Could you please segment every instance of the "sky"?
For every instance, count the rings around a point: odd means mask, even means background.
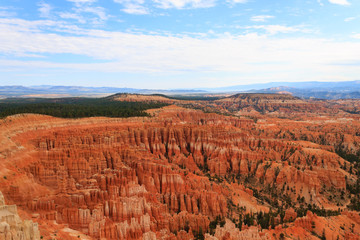
[[[322,81],[337,81],[360,80],[360,0],[354,0],[99,0],[0,0],[0,85],[22,85],[27,86],[40,85],[103,86],[159,89],[217,87],[269,82]]]

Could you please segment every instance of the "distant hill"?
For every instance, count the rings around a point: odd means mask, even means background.
[[[104,87],[94,87],[72,86],[58,86],[43,85],[39,86],[33,86],[29,87],[21,86],[0,86],[0,98],[4,98],[23,97],[27,98],[30,97],[37,97],[41,98],[46,97],[52,98],[65,97],[101,97],[110,95],[118,93],[126,93],[149,94],[166,94],[170,95],[181,94],[206,93],[204,90],[180,89],[161,90],[153,89],[144,89],[126,88]]]
[[[248,93],[269,93],[290,94],[297,97],[304,98],[335,99],[360,99],[360,80],[357,81],[331,82],[274,82],[257,84],[239,85],[225,87],[213,88],[183,89],[171,89],[167,90],[155,89],[119,88],[113,87],[94,87],[72,86],[56,86],[46,85],[26,87],[24,86],[0,86],[0,98],[52,98],[75,97],[103,97],[118,93],[137,94],[162,94],[170,96],[176,96],[176,98],[182,98],[185,96],[189,101],[191,97],[196,99],[203,98],[207,98],[225,94]]]
[[[239,92],[256,93],[272,93],[291,94],[298,97],[305,98],[333,99],[356,99],[360,98],[360,80],[356,81],[332,82],[273,82],[260,84],[238,85],[226,87],[216,88],[206,88],[201,90],[217,93],[222,92],[230,92],[235,93]]]
[[[200,88],[203,90],[213,92],[228,92],[256,90],[267,89],[272,88],[283,87],[301,89],[315,89],[319,90],[322,89],[337,91],[352,90],[354,91],[355,89],[360,91],[360,80],[355,81],[351,81],[333,82],[320,82],[316,81],[306,82],[274,82],[254,84],[238,85],[230,86],[226,87],[212,88]]]
[[[306,89],[286,87],[275,87],[266,89],[254,90],[249,91],[249,92],[256,93],[272,93],[291,94],[298,97],[305,98],[329,99],[359,99],[360,97],[360,88],[358,91],[355,86],[352,88],[346,88],[348,89],[343,88],[335,89],[337,88],[330,89],[322,88],[324,89],[318,88],[312,88]]]

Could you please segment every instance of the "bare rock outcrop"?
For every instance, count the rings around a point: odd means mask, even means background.
[[[6,205],[4,197],[0,191],[0,239],[9,240],[36,240],[40,239],[40,234],[38,228],[38,224],[34,223],[30,220],[22,220],[19,216],[17,212],[17,205]]]
[[[57,231],[66,227],[95,239],[153,239],[157,238],[180,239],[190,239],[200,232],[208,233],[210,223],[217,217],[228,219],[224,227],[217,226],[214,236],[206,235],[210,239],[263,239],[272,238],[272,230],[276,236],[288,230],[280,229],[264,229],[255,221],[252,227],[240,230],[235,227],[235,220],[247,213],[270,212],[270,204],[284,209],[285,217],[276,216],[276,226],[282,221],[309,232],[309,221],[322,222],[324,218],[308,216],[299,219],[294,208],[300,205],[331,209],[346,208],[348,194],[341,199],[340,193],[347,190],[347,183],[356,181],[355,170],[350,172],[350,163],[334,152],[340,130],[347,130],[342,145],[346,149],[358,150],[356,130],[345,127],[346,122],[328,123],[320,119],[312,122],[287,120],[265,116],[257,121],[248,118],[227,116],[170,106],[153,112],[154,117],[121,119],[96,118],[69,120],[34,115],[10,117],[0,123],[0,175],[0,189],[9,201],[17,205],[25,213],[36,216],[38,223],[50,224]],[[287,112],[295,105],[298,112],[304,111],[309,105],[302,100],[296,99],[268,98],[259,101],[260,110]],[[255,106],[254,99],[238,100],[240,108]],[[227,105],[231,103],[224,100],[212,104]],[[350,216],[339,213],[337,221]],[[324,131],[332,133],[323,136]],[[334,230],[341,227],[334,224]]]

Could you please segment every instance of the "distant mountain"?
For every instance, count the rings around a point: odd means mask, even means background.
[[[335,91],[344,90],[360,90],[360,80],[355,81],[331,82],[319,82],[315,81],[307,82],[279,82],[261,83],[257,84],[239,85],[230,86],[226,87],[212,88],[201,88],[201,90],[209,91],[214,92],[231,92],[242,91],[257,90],[275,88],[280,87],[284,87],[302,89],[316,89],[331,90]]]
[[[204,90],[182,89],[165,90],[149,89],[122,88],[108,87],[93,87],[71,86],[60,86],[42,85],[40,86],[32,86],[28,87],[20,86],[0,86],[0,98],[23,97],[74,97],[85,96],[89,97],[104,96],[119,93],[127,93],[150,94],[169,94],[167,95],[181,94],[204,93]]]
[[[331,89],[311,88],[304,89],[287,87],[276,87],[272,88],[255,90],[253,90],[247,92],[256,93],[274,93],[291,94],[298,97],[303,98],[307,98],[328,99],[359,99],[360,97],[360,89],[355,88],[340,88],[336,89],[336,88]]]
[[[154,94],[179,95],[212,95],[216,93],[224,94],[225,93],[231,94],[248,92],[249,93],[282,93],[291,94],[298,97],[305,98],[336,99],[360,98],[360,80],[357,81],[333,82],[275,82],[256,84],[242,85],[238,85],[226,87],[214,88],[184,89],[171,89],[167,90],[147,89],[126,88],[104,87],[63,86],[56,86],[46,85],[26,87],[24,86],[0,86],[0,98],[12,98],[37,97],[41,98],[74,97],[102,97],[118,93]]]
[[[210,88],[202,89],[207,91],[216,93],[223,92],[231,92],[235,93],[237,92],[260,93],[282,93],[291,94],[298,97],[305,98],[333,99],[339,99],[360,98],[360,81],[347,81],[343,82],[275,82],[260,84],[240,85],[218,88]]]

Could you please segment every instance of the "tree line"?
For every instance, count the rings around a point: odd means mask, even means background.
[[[110,117],[124,117],[145,116],[149,116],[144,110],[155,108],[159,108],[168,105],[164,103],[144,102],[125,102],[115,101],[104,98],[97,99],[91,98],[87,99],[83,98],[65,98],[61,99],[39,99],[34,101],[30,101],[26,99],[22,101],[18,100],[0,102],[0,119],[10,115],[25,113],[30,113],[50,115],[51,116],[65,118],[77,118],[101,116]]]

